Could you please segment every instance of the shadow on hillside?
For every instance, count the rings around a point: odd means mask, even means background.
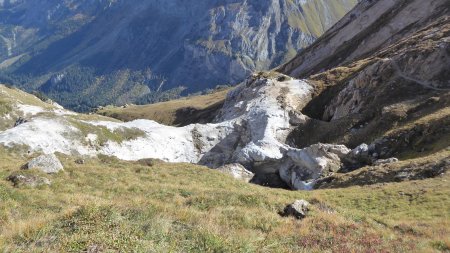
[[[199,124],[204,124],[212,122],[216,116],[219,110],[223,107],[224,101],[221,101],[203,109],[199,109],[191,107],[186,107],[179,109],[175,112],[175,116],[174,125],[180,127],[198,123]]]

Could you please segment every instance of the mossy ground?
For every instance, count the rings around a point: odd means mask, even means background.
[[[450,200],[449,175],[427,180],[308,192],[298,192],[266,188],[237,181],[216,171],[190,164],[176,164],[154,163],[150,166],[104,157],[88,160],[82,165],[76,164],[73,157],[60,156],[65,168],[64,172],[47,177],[53,181],[51,186],[37,189],[15,188],[3,178],[18,170],[28,159],[0,148],[0,252],[82,252],[88,250],[100,250],[108,252],[429,252],[449,250]],[[309,217],[301,221],[281,217],[278,213],[287,204],[302,198],[314,203]]]

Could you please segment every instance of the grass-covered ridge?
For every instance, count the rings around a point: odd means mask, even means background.
[[[0,251],[13,252],[80,252],[97,248],[109,252],[147,252],[151,249],[155,252],[316,252],[329,250],[336,252],[389,252],[430,252],[449,249],[450,189],[448,185],[449,175],[429,180],[309,192],[296,192],[265,188],[240,182],[218,172],[197,165],[155,163],[151,167],[104,157],[88,160],[82,165],[76,164],[72,157],[60,156],[65,168],[64,172],[49,177],[53,182],[51,186],[36,189],[16,188],[3,179],[15,172],[27,159],[0,149]],[[309,217],[302,221],[281,217],[277,214],[287,204],[303,197],[315,205]]]

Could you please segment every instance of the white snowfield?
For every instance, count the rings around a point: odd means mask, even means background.
[[[114,156],[124,160],[137,160],[147,158],[155,158],[170,162],[181,162],[196,163],[215,168],[228,164],[238,163],[257,174],[279,173],[282,179],[294,189],[310,189],[324,170],[340,156],[351,151],[342,146],[319,145],[301,150],[290,147],[284,141],[296,125],[302,124],[307,118],[298,111],[311,99],[313,88],[304,80],[294,80],[282,75],[266,78],[254,75],[229,93],[224,105],[212,124],[195,124],[179,128],[162,125],[150,120],[137,120],[127,123],[102,120],[81,120],[79,115],[56,107],[51,109],[21,104],[14,105],[16,109],[22,112],[27,121],[19,125],[0,132],[0,143],[5,146],[26,145],[30,151],[50,154],[57,152],[72,155],[94,156],[100,154]],[[88,133],[79,129],[73,122],[89,125],[89,129],[106,128],[115,134],[118,130],[137,129],[143,133],[141,136],[122,141],[109,140],[100,144],[96,130]]]

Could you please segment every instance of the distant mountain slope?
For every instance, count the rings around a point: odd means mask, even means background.
[[[241,82],[252,71],[269,69],[292,58],[299,50],[309,45],[356,4],[356,0],[321,1],[315,0],[279,0],[261,1],[223,0],[177,1],[173,0],[127,1],[98,0],[94,1],[52,0],[38,1],[32,0],[2,2],[0,9],[0,67],[4,71],[2,81],[17,83],[28,90],[38,89],[70,108],[81,110],[110,103],[123,104],[129,102],[152,102],[164,96],[171,97],[180,93],[181,89],[172,90],[169,94],[163,92],[184,85],[191,93],[220,85]]]

